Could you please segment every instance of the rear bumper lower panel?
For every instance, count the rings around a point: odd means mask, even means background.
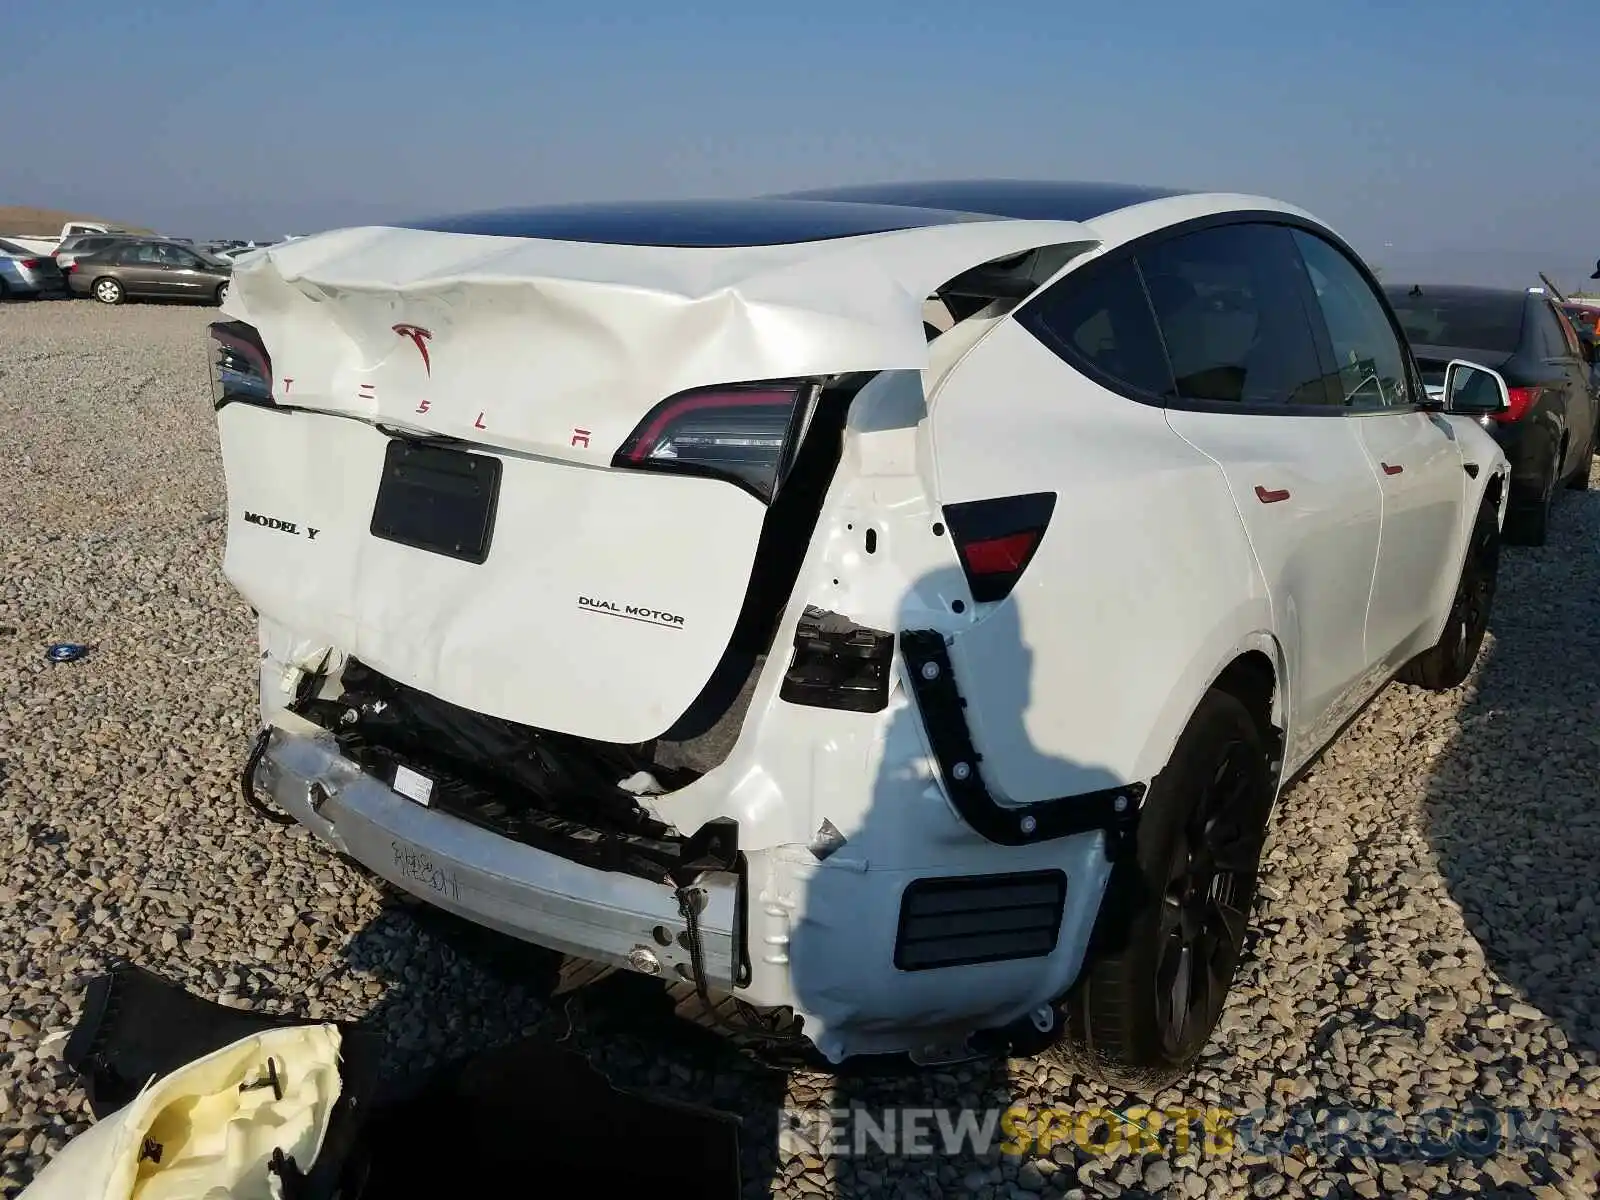
[[[276,730],[256,773],[256,788],[332,847],[395,885],[446,910],[519,939],[590,960],[628,967],[634,951],[645,950],[660,963],[662,976],[682,978],[692,965],[677,895],[671,886],[590,868],[520,844],[407,799],[342,758],[330,740]],[[707,873],[697,883],[706,895],[697,920],[708,984],[731,991],[740,968],[739,880],[729,873]]]

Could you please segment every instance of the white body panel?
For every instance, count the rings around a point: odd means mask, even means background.
[[[1158,771],[1201,691],[1230,660],[1273,626],[1267,596],[1217,469],[1167,428],[1163,410],[1131,403],[1080,378],[1015,322],[999,325],[932,398],[940,493],[946,503],[1011,492],[1057,490],[1060,495],[1044,544],[1015,591],[951,649],[959,675],[976,694],[970,718],[991,784],[1011,802],[1030,802],[1148,778]],[[998,400],[1033,432],[1023,440],[993,414]]]
[[[1357,427],[1383,497],[1383,537],[1367,620],[1366,656],[1373,661],[1396,667],[1433,642],[1437,634],[1432,619],[1447,602],[1453,589],[1455,548],[1465,532],[1462,521],[1470,496],[1455,424],[1446,416],[1420,412],[1378,413],[1350,422]]]
[[[831,1058],[960,1042],[969,1032],[1022,1019],[1058,998],[1079,973],[1109,873],[1100,830],[1031,845],[1000,846],[976,834],[943,788],[901,661],[883,712],[801,707],[779,697],[799,617],[812,605],[874,630],[943,632],[985,778],[1002,805],[1069,796],[1155,777],[1207,688],[1242,654],[1270,662],[1286,770],[1302,764],[1445,621],[1473,514],[1506,460],[1473,422],[1404,415],[1293,417],[1183,411],[1136,403],[1089,382],[997,306],[927,344],[920,330],[924,293],[963,268],[1027,246],[1071,242],[1108,248],[1177,221],[1231,209],[1299,210],[1251,197],[1180,197],[1127,208],[1086,225],[998,221],[741,251],[661,250],[363,230],[276,247],[240,264],[226,310],[263,331],[283,399],[326,412],[289,414],[235,406],[220,416],[231,503],[227,574],[262,613],[262,710],[280,729],[318,736],[285,710],[300,669],[331,648],[466,708],[610,741],[653,737],[698,690],[729,636],[748,578],[763,507],[727,483],[611,470],[609,457],[651,405],[684,387],[861,368],[879,372],[851,403],[840,458],[731,752],[692,784],[644,803],[682,833],[729,816],[748,861],[749,1004],[798,1012],[812,1041]],[[372,540],[365,529],[384,441],[378,421],[462,436],[505,461],[499,547],[527,548],[471,568]],[[1058,939],[1046,957],[909,972],[893,966],[902,893],[914,879],[1060,868],[1069,878]],[[1048,532],[1017,588],[1000,603],[975,603],[941,519],[944,504],[1036,491],[1058,493]],[[396,861],[464,862],[468,840],[449,814],[409,809],[404,831],[301,814],[307,781],[278,779],[273,794],[335,847],[393,842]],[[381,862],[368,864],[436,902],[473,916],[472,887],[498,887],[495,927],[567,946],[578,920],[549,904],[550,881],[580,878],[564,860],[528,883],[526,920],[509,919],[506,872],[446,892]],[[681,612],[683,628],[667,632],[576,611],[575,596],[650,587],[649,603]],[[315,541],[242,522],[245,506],[324,530]],[[648,930],[673,903],[665,886],[610,931]],[[403,321],[433,330],[431,375],[390,326]],[[624,899],[585,876],[582,920]],[[843,839],[824,854],[813,849],[828,826]],[[589,449],[570,444],[574,424],[592,431]],[[332,792],[353,767],[317,777]],[[1483,470],[1463,485],[1465,456]],[[1290,495],[1263,504],[1255,487]]]
[[[1282,650],[1292,695],[1286,722],[1286,761],[1298,764],[1361,701],[1368,661],[1365,652],[1366,615],[1380,543],[1382,497],[1353,421],[1338,417],[1268,417],[1171,410],[1165,414],[1170,428],[1213,460],[1228,480],[1236,520],[1243,523],[1271,602],[1270,631]],[[1267,490],[1267,502],[1257,495],[1257,487]]]

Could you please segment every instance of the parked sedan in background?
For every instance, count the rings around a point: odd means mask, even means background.
[[[1388,297],[1409,339],[1428,390],[1441,388],[1447,363],[1453,359],[1467,359],[1496,369],[1509,384],[1510,409],[1483,419],[1512,464],[1510,501],[1506,521],[1506,540],[1534,546],[1544,544],[1557,483],[1578,490],[1586,490],[1596,441],[1596,398],[1591,386],[1589,359],[1571,323],[1543,290],[1423,285],[1386,287]]]
[[[78,295],[89,295],[106,304],[119,304],[126,298],[186,298],[220,304],[227,293],[233,265],[165,239],[130,239],[77,258],[66,275],[72,291]]]
[[[49,256],[39,254],[14,243],[0,239],[0,300],[18,296],[64,296],[67,290],[61,271]]]

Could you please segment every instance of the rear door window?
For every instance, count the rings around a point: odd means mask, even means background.
[[[1286,227],[1245,223],[1204,229],[1163,240],[1139,254],[1139,262],[1169,359],[1179,400],[1211,405],[1323,407],[1331,401],[1306,304],[1307,289],[1297,250]]]
[[[1113,388],[1126,388],[1150,398],[1170,395],[1173,385],[1157,330],[1133,259],[1091,264],[1062,278],[1019,313],[1017,321],[1072,365]]]
[[[1334,355],[1342,405],[1354,408],[1407,407],[1416,402],[1404,348],[1388,317],[1380,296],[1344,252],[1319,236],[1297,229],[1291,234],[1299,248]]]

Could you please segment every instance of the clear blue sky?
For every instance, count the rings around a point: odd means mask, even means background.
[[[0,123],[0,202],[76,208],[195,236],[259,236],[452,211],[559,200],[731,195],[871,180],[990,175],[1121,180],[1266,192],[1304,205],[1330,221],[1376,261],[1411,271],[1410,256],[1478,271],[1544,269],[1569,286],[1588,276],[1600,248],[1600,6],[1591,0],[1520,4],[1420,1],[1261,4],[1232,0],[1071,3],[840,2],[550,4],[539,0],[278,0],[272,2],[5,0],[7,119]]]

